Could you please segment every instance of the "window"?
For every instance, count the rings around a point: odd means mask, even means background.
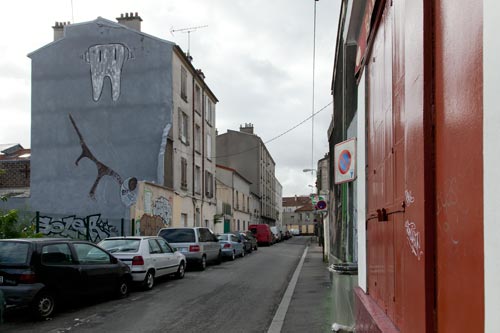
[[[158,243],[153,239],[149,239],[148,241],[149,245],[149,250],[150,254],[158,254],[162,253],[162,251]]]
[[[201,106],[202,102],[201,95],[201,90],[199,86],[197,85],[195,85],[195,96],[194,105],[195,111],[201,114]]]
[[[185,227],[187,227],[187,214],[181,213],[181,225]],[[168,239],[167,240],[168,242]]]
[[[189,143],[189,118],[187,114],[185,114],[179,107],[178,111],[179,119],[179,124],[178,122],[179,128],[179,138],[183,143],[188,145]]]
[[[183,67],[181,67],[181,98],[187,102],[187,72],[185,68]]]
[[[213,197],[213,176],[210,172],[206,171],[205,180],[205,193],[206,197],[211,198]]]
[[[173,253],[174,251],[165,240],[161,239],[157,239],[157,241],[159,244],[161,248],[163,253]]]
[[[181,188],[185,190],[186,190],[188,185],[187,182],[187,161],[185,158],[181,158]]]
[[[73,261],[70,249],[67,244],[50,244],[52,245],[43,246],[41,260],[42,264],[49,265],[66,265],[73,264]]]
[[[239,209],[239,194],[237,190],[235,194],[236,202],[236,209]]]
[[[75,243],[74,245],[79,263],[84,265],[89,264],[89,265],[98,264],[111,264],[111,259],[109,255],[98,247],[89,244],[79,243]]]
[[[201,169],[198,165],[197,167],[196,165],[195,170],[194,187],[195,193],[200,194],[201,192]]]
[[[173,188],[174,171],[173,156],[173,143],[172,139],[168,138],[167,140],[166,151],[164,157],[164,183],[163,185],[170,188]]]
[[[195,242],[195,233],[194,229],[189,229],[170,228],[166,229],[162,229],[159,234],[160,237],[164,238],[167,242],[172,243],[186,243]],[[181,214],[181,221],[187,221],[187,214]]]
[[[195,151],[199,153],[201,152],[201,138],[202,134],[201,133],[201,129],[199,125],[195,125],[195,139],[194,137],[195,143]]]
[[[206,122],[210,125],[213,125],[214,121],[214,105],[208,96],[206,96],[205,103],[205,118]]]
[[[209,133],[207,133],[207,140],[206,144],[207,146],[206,153],[207,159],[211,160],[212,158],[212,141],[211,134]]]

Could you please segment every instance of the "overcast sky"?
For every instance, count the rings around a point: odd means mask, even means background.
[[[111,20],[126,12],[138,12],[142,19],[142,32],[177,43],[186,52],[188,45],[187,34],[170,30],[208,25],[191,33],[190,51],[194,66],[203,70],[207,83],[218,99],[216,125],[219,133],[225,133],[228,129],[239,130],[239,125],[252,122],[256,134],[265,142],[285,132],[311,116],[313,109],[313,36],[314,0],[120,0],[16,0],[3,7],[2,19],[4,32],[0,41],[0,108],[0,143],[20,143],[26,148],[31,147],[30,127],[31,63],[27,54],[52,41],[54,21],[69,21],[77,23],[94,20],[99,16]],[[276,176],[283,187],[283,196],[304,195],[310,193],[314,175],[301,171],[314,165],[328,150],[327,132],[333,109],[331,105],[314,117],[314,140],[311,120],[266,145],[276,163]],[[332,76],[340,0],[321,0],[316,3],[315,112],[332,102],[330,89]],[[314,143],[314,157],[310,152]]]

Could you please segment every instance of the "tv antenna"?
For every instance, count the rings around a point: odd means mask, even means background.
[[[190,33],[202,28],[208,27],[208,25],[204,25],[202,26],[189,27],[187,28],[175,29],[171,28],[170,33],[171,31],[172,36],[174,36],[174,32],[178,32],[187,33],[188,37],[188,43],[187,54],[189,57],[190,53]]]

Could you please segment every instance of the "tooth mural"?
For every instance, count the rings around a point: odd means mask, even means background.
[[[85,61],[90,64],[91,72],[91,79],[93,91],[93,99],[96,103],[100,99],[105,78],[108,77],[111,83],[112,93],[112,100],[117,101],[120,95],[121,75],[123,65],[126,60],[133,58],[129,48],[122,44],[114,43],[116,44],[105,44],[92,46],[85,52],[84,57]]]

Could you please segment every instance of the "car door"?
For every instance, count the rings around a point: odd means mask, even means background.
[[[148,241],[150,257],[153,262],[155,269],[157,277],[164,275],[168,273],[168,260],[167,256],[163,252],[159,244],[156,239],[151,238],[146,240]]]
[[[169,245],[164,239],[158,238],[160,239],[156,239],[163,253],[163,257],[165,260],[166,266],[165,270],[165,274],[168,274],[175,273],[177,270],[179,263],[175,255],[173,250]]]
[[[221,251],[219,240],[215,234],[211,231],[208,229],[209,232],[211,236],[212,242],[212,246],[214,253],[215,258],[218,258]]]
[[[81,274],[81,281],[87,293],[98,293],[112,291],[116,287],[118,279],[121,273],[119,265],[115,263],[113,263],[112,256],[100,248],[90,243],[72,243]]]
[[[64,296],[79,295],[85,292],[82,283],[80,271],[75,259],[73,257],[70,246],[66,243],[54,243],[52,244],[43,244],[40,249],[40,266],[38,270],[39,278],[49,289],[56,290],[60,293],[59,294]]]

